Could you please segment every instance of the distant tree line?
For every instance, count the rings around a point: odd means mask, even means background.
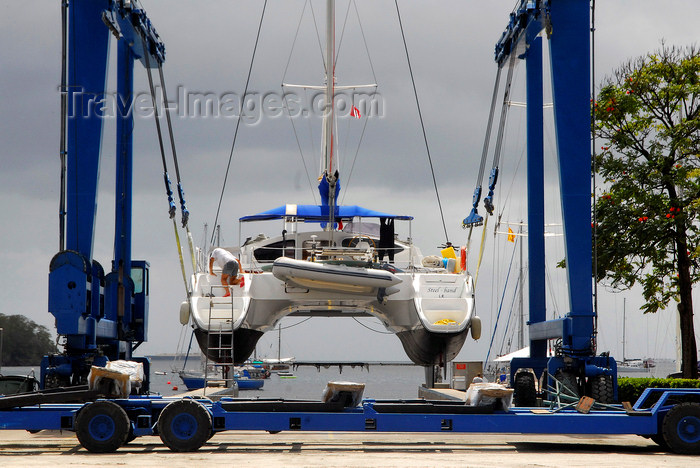
[[[0,314],[0,328],[2,328],[2,348],[0,353],[2,366],[25,366],[38,365],[44,355],[57,352],[57,348],[47,328],[36,323],[21,315],[10,315]]]

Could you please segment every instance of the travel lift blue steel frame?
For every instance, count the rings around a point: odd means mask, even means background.
[[[459,401],[387,401],[363,400],[359,406],[337,402],[245,400],[222,398],[220,402],[155,396],[132,396],[128,399],[99,400],[93,403],[48,403],[62,397],[61,392],[0,397],[0,429],[40,430],[45,429],[75,430],[81,445],[93,452],[113,452],[132,437],[157,434],[174,451],[194,451],[203,445],[214,433],[225,430],[403,432],[497,432],[543,434],[636,434],[650,437],[680,453],[700,453],[700,389],[647,389],[631,409],[613,405],[584,414],[566,406],[541,414],[532,408],[470,407]],[[108,347],[110,358],[129,358],[133,348],[122,346],[146,339],[146,282],[141,292],[128,278],[131,184],[118,182],[117,192],[124,195],[117,208],[117,233],[113,271],[106,278],[104,315],[98,306],[100,300],[89,293],[101,290],[99,267],[91,258],[97,173],[101,126],[97,120],[86,119],[69,127],[72,133],[70,174],[86,181],[72,187],[69,239],[68,249],[55,256],[50,277],[50,304],[60,333],[69,335],[68,348],[75,353],[60,364],[73,365],[81,359],[98,364],[96,347]],[[588,0],[552,0],[542,6],[523,1],[512,20],[500,51],[507,55],[519,41],[507,41],[518,29],[529,37],[528,79],[539,84],[530,89],[530,102],[541,102],[541,70],[541,62],[536,55],[540,42],[532,22],[540,23],[547,16],[558,42],[552,45],[556,105],[567,103],[568,120],[559,115],[559,152],[576,156],[562,162],[566,235],[578,240],[580,256],[568,257],[570,284],[582,286],[573,292],[573,313],[559,324],[568,354],[588,364],[592,346],[593,316],[590,307],[590,294],[584,294],[591,280],[590,257],[588,122],[587,72],[588,48],[580,43],[588,34]],[[104,92],[104,70],[84,63],[95,56],[106,63],[107,36],[100,27],[104,10],[111,29],[116,27],[127,40],[120,40],[120,94],[130,96],[133,58],[143,53],[138,47],[139,28],[146,25],[153,59],[162,59],[162,45],[144,17],[125,7],[131,2],[110,2],[106,0],[71,0],[71,18],[81,26],[71,33],[81,54],[72,56],[72,82],[81,85],[83,92],[98,95]],[[129,118],[121,119],[118,152],[123,179],[130,179],[131,150]],[[542,341],[551,334],[531,325],[531,331]],[[541,121],[541,106],[530,105],[527,110]],[[147,264],[131,261],[131,268],[144,268],[143,280],[147,280]],[[541,136],[531,143],[534,152],[541,152]],[[694,402],[677,404],[679,396]],[[536,172],[542,176],[541,156]],[[118,307],[120,299],[126,304],[122,312]],[[534,342],[538,347],[544,357],[542,342]],[[536,227],[531,218],[530,237]],[[526,364],[537,367],[539,361],[531,361]],[[560,75],[562,65],[568,72]]]
[[[615,360],[607,355],[595,356],[596,318],[592,300],[593,294],[591,202],[590,45],[590,4],[588,0],[523,0],[511,15],[510,22],[496,46],[496,60],[500,66],[514,53],[525,60],[526,73],[527,123],[527,158],[529,293],[529,317],[530,357],[512,359],[510,372],[511,382],[515,382],[518,369],[532,368],[538,377],[546,370],[551,377],[560,369],[582,379],[603,376],[610,381],[616,401],[617,397],[617,368]],[[566,266],[570,312],[562,319],[546,320],[544,220],[543,70],[541,33],[544,29],[549,41],[553,103],[563,222]],[[547,358],[547,339],[561,339],[561,354]]]
[[[133,74],[135,57],[155,68],[164,61],[165,47],[144,12],[135,0],[70,0],[67,6],[68,26],[68,69],[67,101],[66,210],[60,215],[66,217],[65,243],[51,261],[49,277],[49,310],[55,317],[57,333],[66,337],[64,354],[45,356],[41,364],[40,388],[46,388],[84,384],[91,365],[104,366],[108,360],[126,359],[143,362],[145,375],[149,375],[148,359],[132,357],[132,351],[147,339],[149,263],[131,259],[132,230],[133,114]],[[93,251],[103,119],[101,109],[106,90],[110,32],[118,38],[116,137],[116,189],[114,256],[110,273],[105,275],[102,267],[93,257]],[[145,60],[144,43],[150,52],[150,60]],[[148,377],[142,389],[148,391]]]

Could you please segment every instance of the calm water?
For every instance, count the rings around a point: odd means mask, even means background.
[[[418,388],[424,381],[424,372],[422,367],[414,366],[398,366],[384,365],[382,366],[370,366],[369,371],[358,368],[343,367],[341,374],[337,367],[317,370],[313,367],[301,367],[293,372],[295,379],[281,378],[275,374],[265,380],[263,389],[241,391],[239,397],[281,398],[320,399],[328,381],[345,381],[365,383],[364,397],[381,399],[396,398],[418,398]],[[151,358],[151,390],[166,396],[181,393],[187,390],[174,369],[183,367],[181,363],[175,365],[171,359]],[[33,369],[39,379],[39,366],[33,367],[3,367],[1,373],[7,375],[25,375]],[[187,369],[199,370],[199,360],[187,364]]]
[[[317,370],[313,367],[301,367],[292,372],[296,377],[292,379],[283,379],[274,374],[266,380],[262,389],[241,391],[240,397],[281,398],[319,399],[328,381],[345,381],[365,383],[364,398],[386,399],[397,398],[412,399],[418,397],[418,388],[424,381],[423,367],[409,366],[376,365],[366,369],[344,367],[342,373],[335,367]],[[166,396],[182,393],[186,388],[174,369],[182,368],[182,362],[174,363],[172,359],[151,358],[151,390]],[[675,370],[675,362],[671,360],[656,360],[656,367],[633,373],[620,373],[620,376],[635,377],[664,377]],[[0,372],[6,375],[25,375],[33,369],[39,378],[39,366],[34,367],[3,367]],[[199,360],[188,362],[187,369],[199,370]]]

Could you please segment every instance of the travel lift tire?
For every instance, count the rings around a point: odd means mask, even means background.
[[[77,437],[81,445],[90,452],[97,453],[107,453],[114,452],[125,443],[129,434],[131,424],[127,415],[122,407],[112,401],[98,401],[86,405],[79,410],[75,423]]]
[[[661,433],[665,442],[672,452],[683,454],[700,454],[700,404],[688,402],[676,405],[670,409],[664,418],[661,427]]]
[[[591,387],[591,397],[597,402],[604,404],[610,404],[614,403],[614,388],[612,378],[612,376],[606,375],[599,375],[589,379]]]
[[[517,372],[514,378],[514,405],[517,407],[534,407],[537,403],[537,398],[535,384],[535,375],[530,371]]]
[[[212,419],[210,414],[204,406],[193,400],[178,400],[170,403],[163,409],[157,423],[158,432],[163,443],[173,451],[178,452],[190,452],[198,450],[212,436]]]
[[[555,373],[554,377],[561,385],[559,392],[563,395],[567,395],[572,397],[579,398],[580,392],[577,375],[573,371],[559,370]]]

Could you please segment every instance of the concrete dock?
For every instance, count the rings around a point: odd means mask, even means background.
[[[530,466],[547,467],[565,466],[570,467],[648,467],[652,466],[681,467],[700,466],[700,460],[694,456],[682,456],[664,452],[653,441],[637,436],[596,436],[417,433],[413,434],[371,433],[284,432],[272,435],[261,431],[224,432],[216,435],[196,453],[173,453],[156,436],[140,437],[111,454],[91,454],[80,446],[72,432],[44,431],[34,434],[23,431],[0,431],[0,465],[4,467],[15,466],[70,466],[207,467],[230,466],[273,467],[463,467],[467,466],[512,467]]]

